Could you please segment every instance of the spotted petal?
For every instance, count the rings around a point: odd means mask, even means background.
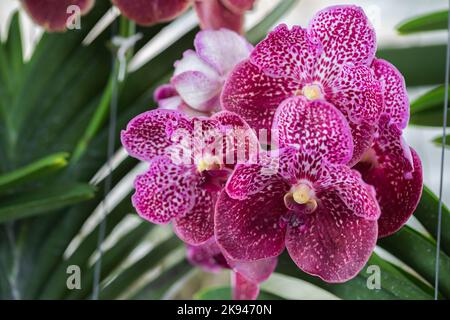
[[[326,99],[338,108],[341,112],[345,114],[350,121],[357,123],[363,122],[373,124],[377,122],[383,110],[383,94],[381,83],[377,80],[373,71],[370,67],[362,65],[356,66],[344,65],[338,77],[331,86],[331,91],[326,93]]]
[[[191,0],[111,0],[114,5],[119,8],[119,9],[123,15],[141,25],[147,26],[162,22],[170,21],[185,11],[193,1]]]
[[[286,239],[286,246],[290,255],[299,268],[305,272],[318,276],[325,281],[336,283],[344,282],[354,277],[365,265],[375,246],[377,238],[377,222],[357,217],[353,214],[336,194],[328,193],[326,197],[320,198],[320,204],[314,213],[303,216],[303,220],[298,227],[288,227]]]
[[[370,220],[377,220],[380,215],[380,209],[376,197],[374,188],[363,181],[360,173],[345,166],[341,165],[332,165],[330,164],[323,168],[323,172],[320,179],[315,183],[319,187],[318,194],[319,199],[322,194],[325,195],[330,192],[336,194],[352,213],[359,217],[360,217]]]
[[[413,213],[420,199],[423,185],[422,165],[417,153],[404,142],[401,136],[401,131],[395,123],[390,123],[385,119],[387,121],[382,121],[380,137],[366,156],[356,167],[362,174],[364,181],[374,186],[377,193],[377,197],[381,210],[381,215],[379,221],[379,237],[387,236],[394,233],[402,227]]]
[[[250,51],[254,48],[247,41],[247,40],[238,34],[228,29],[221,29],[219,30],[205,30],[198,33],[195,38],[194,43],[196,51],[200,58],[205,61],[221,74],[223,76],[227,75],[238,63],[248,58]]]
[[[315,17],[310,21],[309,29],[311,36],[319,39],[323,47],[323,52],[317,64],[316,74],[322,79],[334,79],[339,74],[340,70],[343,65],[370,65],[374,57],[376,49],[376,39],[375,32],[364,12],[360,7],[354,6],[343,5],[329,7],[317,13]]]
[[[70,19],[76,13],[85,14],[90,11],[95,2],[94,0],[60,0],[56,1],[52,0],[23,0],[22,3],[25,9],[35,22],[43,27],[48,31],[62,31],[66,30],[68,21],[70,23]]]
[[[207,192],[205,189],[197,192],[195,200],[195,204],[191,210],[184,215],[175,219],[174,220],[174,228],[177,235],[186,243],[193,245],[199,245],[204,243],[214,235],[214,209],[216,196],[215,193]]]
[[[277,77],[288,77],[298,81],[298,83],[312,82],[313,71],[316,61],[322,50],[320,43],[308,35],[308,31],[298,26],[294,26],[291,30],[283,23],[274,29],[268,36],[268,37],[257,45],[251,55],[251,62],[260,68],[266,75]]]
[[[163,157],[157,157],[151,162],[149,170],[144,174],[140,175],[136,178],[134,186],[136,191],[132,198],[132,202],[140,216],[149,221],[154,223],[163,224],[168,223],[172,218],[181,217],[189,213],[194,206],[199,190],[197,189],[198,177],[195,173],[195,169],[190,166],[175,165],[169,158]]]
[[[142,161],[149,161],[154,157],[166,154],[166,150],[172,143],[170,136],[170,132],[169,128],[177,127],[183,124],[187,125],[188,120],[179,112],[168,110],[153,110],[139,115],[132,119],[128,124],[126,130],[121,131],[121,140],[122,144],[130,155]]]
[[[283,197],[289,187],[281,180],[277,183],[272,183],[260,192],[249,197],[241,201],[230,198],[225,191],[219,197],[216,207],[215,220],[215,233],[218,244],[224,251],[226,255],[235,260],[258,260],[278,256],[284,248],[285,227],[279,224],[280,218],[286,211],[283,201]]]
[[[388,114],[393,122],[397,124],[402,129],[406,127],[409,117],[409,101],[404,78],[398,70],[393,65],[386,61],[381,59],[374,59],[372,65],[376,78],[380,81],[383,86],[384,108],[383,112]]]
[[[281,102],[292,95],[297,89],[297,84],[289,79],[281,78],[275,78],[267,76],[257,67],[248,61],[244,61],[237,66],[229,76],[222,91],[221,102],[224,109],[230,111],[234,112],[241,116],[250,126],[256,130],[264,129],[269,132],[271,128],[273,115]]]
[[[303,97],[295,97],[286,100],[280,105],[275,116],[272,130],[280,147],[299,145],[303,151],[315,158],[322,158],[334,163],[346,163],[351,159],[353,147],[352,139],[349,126],[343,115],[332,105],[322,100],[309,101]]]

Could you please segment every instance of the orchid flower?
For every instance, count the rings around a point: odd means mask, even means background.
[[[236,261],[224,256],[214,237],[213,237],[203,244],[198,246],[187,245],[187,256],[189,261],[194,265],[199,267],[207,272],[217,272],[223,269],[232,269],[231,279],[232,283],[232,298],[235,300],[255,300],[259,294],[259,284],[268,279],[275,269],[277,262],[277,258],[272,258],[255,261]]]
[[[364,180],[375,187],[379,204],[381,208],[381,215],[378,223],[380,237],[391,235],[400,229],[414,212],[420,199],[423,185],[422,165],[419,157],[415,151],[407,145],[402,136],[402,131],[407,125],[409,117],[409,103],[404,78],[396,68],[388,62],[381,59],[375,59],[372,64],[377,78],[382,82],[384,89],[384,101],[385,107],[379,125],[377,136],[374,143],[355,167],[361,172]]]
[[[186,243],[198,245],[213,237],[213,219],[215,202],[217,194],[222,188],[238,157],[250,158],[250,155],[241,154],[243,149],[246,153],[257,152],[258,148],[256,137],[245,122],[235,114],[228,112],[219,112],[209,119],[194,118],[189,119],[179,112],[166,110],[154,110],[139,115],[130,121],[126,129],[121,134],[122,144],[131,156],[150,163],[149,170],[135,179],[136,191],[132,198],[133,205],[143,218],[154,223],[164,224],[173,221],[176,234]]]
[[[77,6],[80,10],[80,14],[87,14],[93,6],[96,0],[21,0],[23,6],[27,12],[33,19],[35,22],[43,27],[48,31],[64,31],[66,28],[68,20],[72,14],[68,9],[71,6]]]
[[[375,55],[376,47],[375,32],[362,9],[355,6],[334,6],[320,11],[312,20],[306,30],[296,25],[291,29],[282,24],[269,34],[267,38],[256,46],[249,59],[239,64],[230,75],[224,87],[221,99],[223,108],[241,115],[253,128],[270,130],[272,123],[272,119],[279,104],[287,98],[295,96],[303,96],[312,101],[323,99],[332,104],[344,114],[350,125],[354,142],[353,158],[350,164],[356,163],[371,145],[383,106],[382,87],[371,67]]]
[[[195,2],[195,9],[199,17],[201,27],[204,29],[214,29],[227,28],[242,33],[243,29],[243,24],[245,11],[250,10],[253,6],[254,0],[209,0],[205,1],[199,0],[110,0],[121,12],[125,16],[141,25],[147,26],[172,20],[183,13]],[[85,14],[91,9],[96,0],[21,0],[26,10],[36,23],[42,26],[48,31],[52,32],[57,31],[65,31],[68,18],[72,14],[66,10],[73,5],[80,7],[80,14]]]
[[[278,256],[286,247],[290,255],[299,268],[328,282],[344,282],[355,276],[363,267],[374,249],[377,238],[377,222],[380,212],[373,188],[364,182],[358,172],[349,168],[346,164],[352,157],[353,144],[350,127],[342,114],[331,104],[323,100],[311,101],[304,97],[294,97],[284,101],[275,114],[274,124],[278,129],[278,139],[287,145],[276,154],[260,155],[257,163],[239,164],[228,181],[225,190],[220,195],[216,205],[215,222],[215,233],[218,244],[226,255],[238,260],[254,261]]]
[[[220,96],[225,81],[230,71],[240,62],[248,58],[253,47],[247,40],[235,32],[225,29],[213,30],[200,31],[196,36],[194,42],[195,51],[189,49],[184,53],[183,58],[175,63],[175,71],[170,85],[164,85],[157,89],[154,96],[160,108],[167,109],[174,109],[179,110],[191,115],[207,115],[214,111],[220,110]]]

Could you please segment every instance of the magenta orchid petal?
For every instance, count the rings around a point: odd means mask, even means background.
[[[172,143],[167,129],[171,126],[177,126],[187,122],[187,119],[179,112],[167,110],[153,110],[139,115],[132,119],[128,124],[126,130],[121,131],[121,140],[122,144],[130,155],[142,161],[151,161],[154,157],[166,154],[166,150]]]
[[[218,30],[216,29],[226,28],[234,31],[239,33],[243,33],[243,29],[244,17],[243,13],[236,13],[228,8],[221,0],[196,0],[194,7],[199,19],[201,29],[207,30],[209,29]]]
[[[136,178],[134,186],[136,191],[132,198],[133,204],[140,216],[149,221],[154,223],[163,224],[168,223],[172,218],[185,216],[194,206],[196,197],[199,191],[196,186],[198,177],[193,172],[194,168],[190,166],[175,165],[168,157],[157,157],[151,162],[149,170],[144,174],[140,175]]]
[[[247,279],[255,283],[260,283],[268,279],[275,270],[278,261],[278,257],[275,257],[253,261],[245,261],[233,260],[224,256],[227,260],[230,267],[236,272],[242,275]]]
[[[224,29],[218,30],[205,30],[198,33],[194,41],[195,48],[197,53],[201,59],[209,64],[223,76],[227,75],[238,63],[248,58],[250,52],[253,48],[251,44],[247,42],[247,40],[238,34],[230,30]]]
[[[181,98],[176,91],[176,89],[170,84],[165,84],[160,86],[155,90],[154,95],[154,99],[157,103],[160,109],[173,110],[178,110],[182,107],[183,102]]]
[[[246,60],[239,64],[233,71],[228,78],[222,91],[221,102],[224,109],[239,114],[242,118],[248,122],[250,126],[256,130],[265,129],[270,132],[272,124],[272,119],[278,106],[282,101],[291,96],[297,89],[297,84],[290,79],[282,78],[275,78],[267,76],[256,66]]]
[[[244,12],[252,9],[254,4],[255,0],[221,0],[224,5],[230,10],[236,13],[244,13]]]
[[[318,198],[322,194],[333,193],[338,196],[351,212],[357,216],[370,220],[378,220],[380,213],[380,209],[376,198],[376,194],[374,188],[363,181],[360,173],[345,166],[341,165],[334,165],[328,164],[324,170],[326,170],[326,174],[322,174],[322,176],[317,182],[320,187]]]
[[[325,281],[338,283],[347,281],[357,275],[369,258],[375,246],[377,238],[377,222],[357,217],[352,213],[336,194],[327,193],[326,197],[320,198],[320,205],[314,214],[305,215],[297,227],[289,226],[286,238],[286,246],[290,255],[299,268],[305,272],[318,276]]]
[[[306,82],[312,82],[313,69],[315,65],[316,60],[320,54],[322,49],[319,42],[315,41],[308,35],[308,31],[298,26],[294,26],[290,31],[286,25],[282,24],[274,29],[268,36],[268,37],[257,45],[251,55],[250,61],[261,69],[265,74],[275,77],[287,77],[292,79],[298,81],[299,85]]]
[[[192,245],[187,245],[187,258],[191,264],[199,267],[208,272],[217,272],[225,268],[229,268],[228,262],[223,255],[220,248],[217,243],[214,237],[213,237],[201,245],[194,246]]]
[[[352,158],[353,144],[349,126],[343,115],[332,105],[322,100],[309,101],[303,97],[296,97],[285,100],[279,107],[275,115],[272,132],[276,136],[275,141],[278,141],[280,147],[293,146],[297,145],[313,157],[326,159],[334,163],[346,163]]]
[[[360,123],[363,121],[372,124],[376,123],[379,119],[383,108],[383,99],[381,83],[376,79],[373,71],[370,67],[362,65],[356,66],[344,65],[341,70],[338,77],[333,84],[331,92],[326,92],[326,99],[333,104],[346,115],[351,122]]]
[[[361,8],[356,6],[343,5],[329,7],[317,13],[310,23],[309,26],[310,35],[318,39],[322,44],[323,48],[323,52],[317,64],[316,75],[323,79],[332,79],[338,76],[342,66],[347,64],[356,65],[364,65],[369,66],[374,58],[376,49],[376,39],[375,32],[364,12]]]
[[[205,190],[200,190],[195,197],[195,203],[192,209],[183,216],[175,218],[173,222],[176,234],[186,243],[193,245],[199,245],[204,243],[214,235],[214,210],[216,195]]]
[[[280,219],[286,211],[283,202],[283,197],[288,188],[287,184],[280,180],[276,183],[271,184],[258,193],[250,196],[242,201],[236,200],[229,197],[226,192],[222,192],[216,204],[215,223],[215,233],[218,244],[222,248],[226,255],[235,260],[258,260],[277,256],[284,250],[284,241],[285,227],[280,224]]]
[[[234,166],[234,165],[248,162],[252,158],[258,154],[260,147],[258,139],[255,133],[247,123],[239,116],[232,112],[226,111],[222,111],[214,114],[211,118],[212,120],[217,121],[220,125],[220,130],[223,136],[222,143],[223,141],[223,156],[224,154],[223,164]]]
[[[232,300],[256,300],[259,294],[259,284],[249,280],[244,276],[237,272],[233,272],[231,282],[232,280]]]
[[[384,100],[384,108],[383,112],[389,114],[392,121],[398,125],[402,129],[406,127],[409,119],[409,101],[404,78],[398,70],[393,65],[386,61],[381,59],[373,59],[372,67],[378,80],[379,79],[383,86]]]
[[[242,200],[252,195],[260,192],[272,182],[277,180],[277,177],[272,174],[264,174],[264,167],[259,164],[248,164],[246,165],[240,165],[236,166],[234,171],[228,180],[225,189],[228,195],[232,198],[238,200]]]
[[[66,30],[69,19],[73,16],[74,12],[69,10],[70,6],[75,6],[79,8],[82,15],[90,11],[96,0],[61,0],[57,1],[51,0],[23,0],[21,2],[28,14],[30,15],[34,22],[45,28],[47,31],[52,32],[56,31],[60,32]]]
[[[162,22],[170,21],[188,9],[193,0],[111,0],[114,5],[119,8],[119,9],[123,15],[141,25],[147,26]]]
[[[377,131],[377,126],[372,124],[365,123],[365,122],[357,124],[352,122],[348,122],[350,127],[353,139],[353,155],[351,160],[346,164],[351,167],[358,162],[372,145]]]
[[[420,199],[423,185],[422,167],[420,159],[415,151],[407,145],[401,136],[401,131],[395,123],[390,123],[387,117],[382,119],[380,127],[380,136],[375,143],[373,147],[356,167],[362,174],[364,181],[374,186],[377,193],[377,197],[381,210],[381,215],[378,221],[379,225],[379,237],[389,236],[399,230],[406,222],[415,210]]]

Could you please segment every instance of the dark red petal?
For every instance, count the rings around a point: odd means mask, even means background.
[[[303,153],[309,155],[314,159],[324,159],[334,163],[346,163],[351,159],[353,150],[353,143],[349,125],[342,113],[331,104],[323,100],[318,100],[310,101],[301,96],[288,99],[281,103],[274,117],[273,123],[272,132],[275,137],[275,142],[279,144],[280,148],[297,145],[301,148]]]
[[[214,235],[214,210],[216,194],[202,190],[197,193],[194,206],[190,211],[183,216],[174,219],[174,228],[177,235],[185,242],[192,245],[199,245],[204,243]]]
[[[199,267],[208,272],[216,272],[222,270],[220,269],[229,268],[228,263],[222,253],[220,248],[216,242],[215,237],[211,237],[210,239],[201,245],[195,246],[191,245],[187,245],[187,258],[191,264]]]
[[[388,114],[393,122],[397,124],[401,128],[405,128],[408,122],[409,116],[409,101],[404,78],[402,75],[393,65],[386,61],[381,59],[374,59],[372,66],[376,77],[380,80],[383,85],[384,104],[384,108],[383,112]]]
[[[243,29],[244,17],[243,13],[236,13],[227,8],[222,2],[221,0],[195,0],[195,9],[199,18],[200,22],[201,29],[211,29],[216,30],[222,28],[226,28],[234,31],[239,33],[243,33]]]
[[[313,214],[303,215],[299,227],[288,227],[286,239],[286,246],[291,257],[301,270],[310,274],[318,276],[326,282],[338,283],[347,281],[357,275],[367,262],[375,246],[377,238],[377,222],[357,217],[349,210],[336,194],[330,193],[320,198],[319,206]]]
[[[154,223],[163,224],[167,223],[173,218],[182,216],[188,213],[193,208],[197,196],[200,190],[197,188],[198,180],[195,169],[190,166],[176,165],[168,157],[157,157],[151,162],[149,170],[144,174],[138,176],[135,181],[134,186],[136,191],[132,198],[132,202],[140,216],[149,221]]]
[[[75,13],[72,11],[67,12],[71,5],[78,6],[81,14],[86,14],[91,9],[94,4],[95,0],[23,0],[22,3],[28,13],[36,23],[44,27],[48,31],[64,31],[66,28],[68,20]]]
[[[169,21],[175,18],[186,10],[192,2],[194,0],[111,0],[114,5],[118,7],[122,14],[139,24],[147,26],[161,22]]]
[[[243,13],[248,10],[252,10],[255,0],[221,0],[224,5],[230,10],[236,13]]]
[[[282,180],[277,183],[271,184],[260,192],[252,195],[241,201],[230,198],[226,192],[222,192],[216,205],[215,222],[215,233],[218,244],[224,251],[226,255],[235,260],[258,260],[277,256],[284,250],[285,230],[285,226],[280,225],[280,219],[287,210],[284,205],[283,198],[289,187]]]
[[[381,128],[380,136],[373,148],[362,161],[355,166],[362,174],[364,180],[375,187],[377,197],[381,210],[381,215],[379,221],[379,237],[387,236],[394,233],[402,227],[413,213],[420,199],[423,185],[422,165],[419,157],[413,149],[406,145],[401,136],[401,131],[396,124],[383,124]]]
[[[280,103],[287,98],[292,96],[297,88],[297,84],[290,80],[283,78],[275,78],[267,76],[257,67],[247,60],[241,63],[232,71],[225,84],[222,93],[221,100],[223,109],[234,112],[241,116],[250,126],[256,130],[264,129],[270,131],[272,124],[272,119],[275,112]]]

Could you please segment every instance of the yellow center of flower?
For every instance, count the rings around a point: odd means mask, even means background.
[[[309,201],[311,200],[312,192],[312,191],[309,186],[305,184],[302,184],[295,186],[292,193],[294,201],[299,204],[305,204]]]
[[[304,86],[302,90],[302,94],[308,99],[311,100],[315,100],[320,99],[323,97],[321,89],[319,85],[313,84],[312,85],[308,85]]]
[[[215,156],[211,156],[209,155],[200,159],[197,163],[197,168],[198,172],[201,172],[209,170],[217,170],[221,168],[221,163],[219,158]]]

